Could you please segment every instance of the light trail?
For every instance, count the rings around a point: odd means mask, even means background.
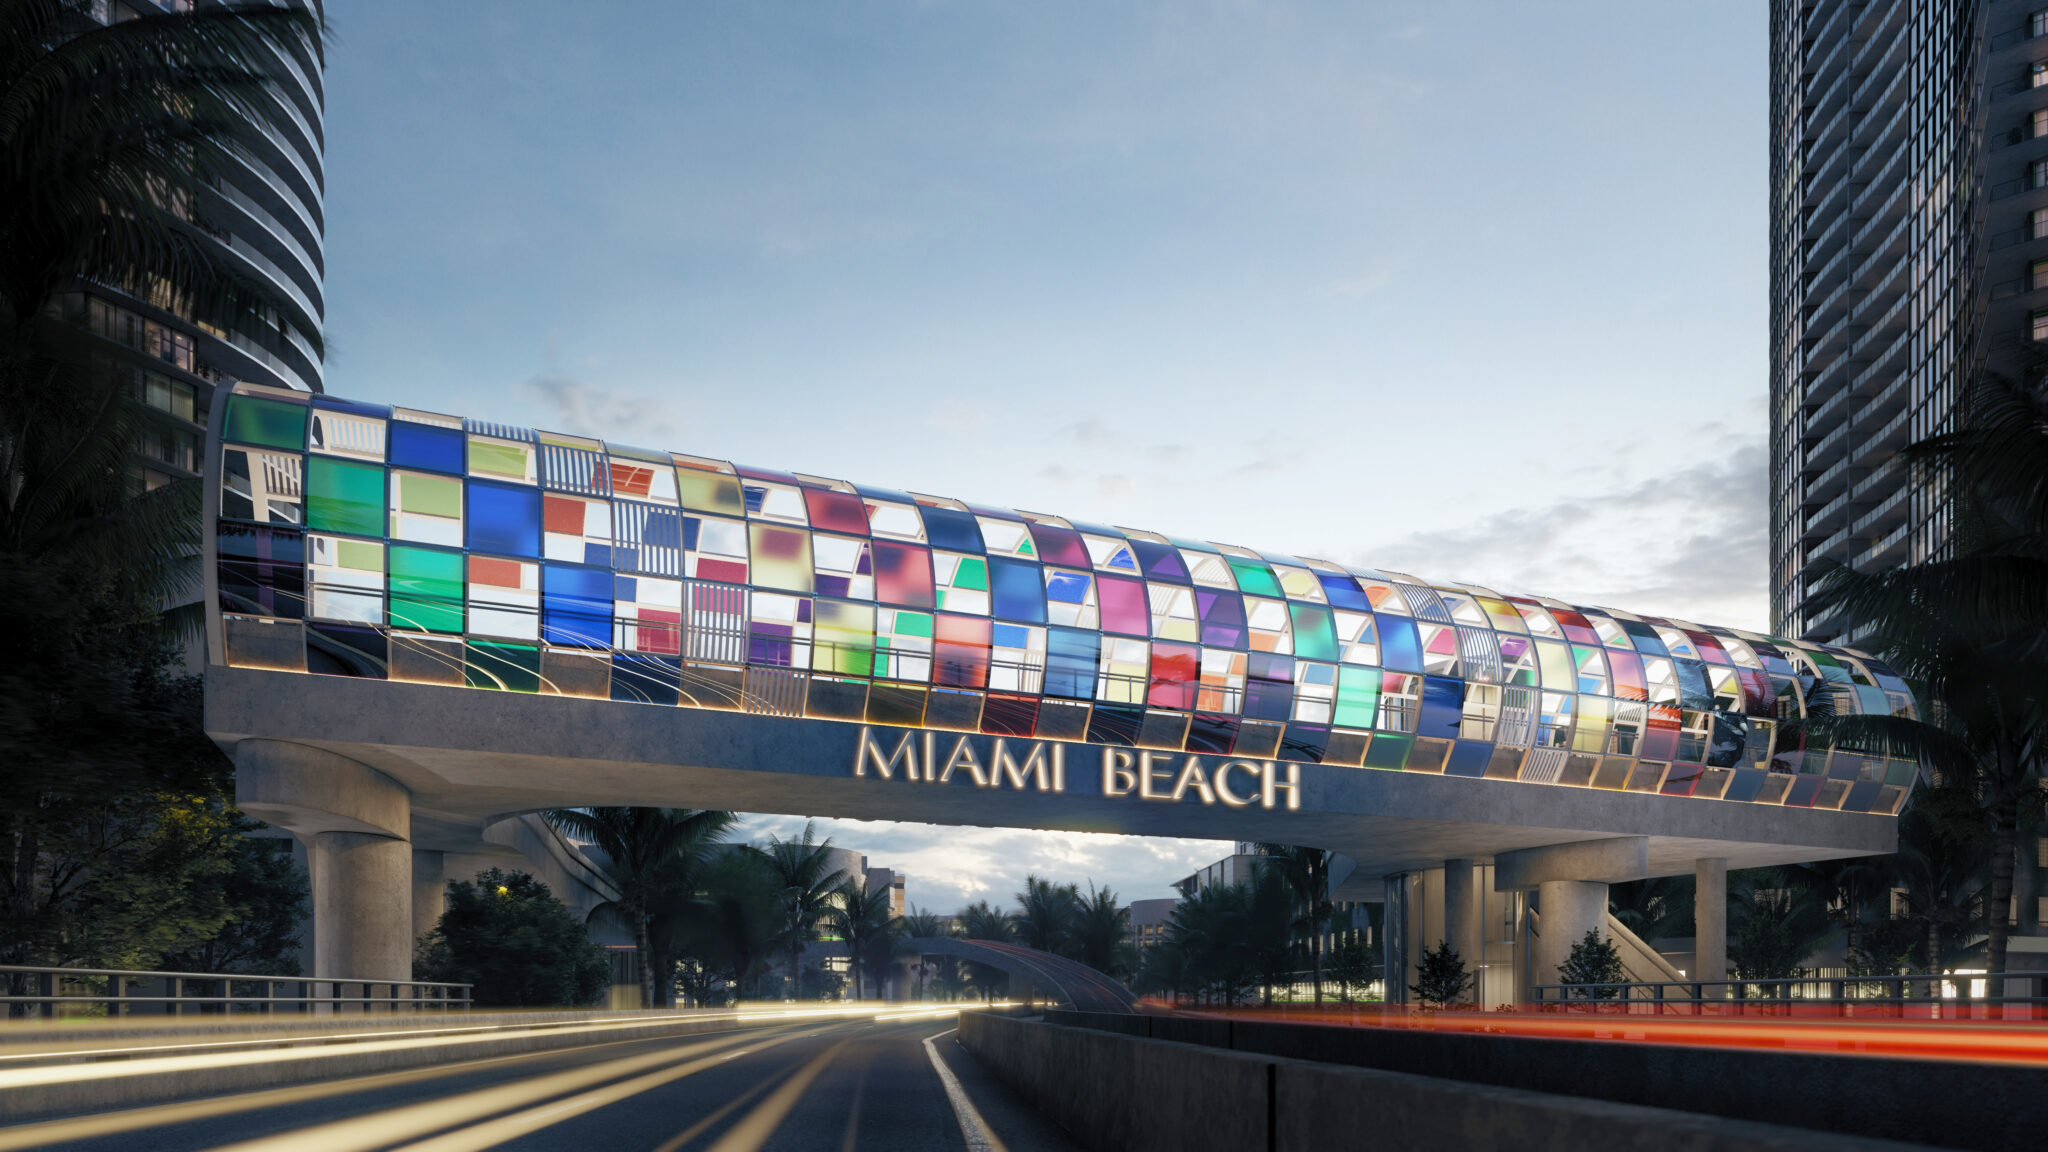
[[[1560,1013],[1458,1012],[1427,1014],[1402,1010],[1352,1011],[1243,1009],[1183,1010],[1182,1015],[1292,1023],[1468,1034],[1666,1044],[1677,1046],[1836,1053],[1841,1055],[2048,1066],[2048,1029],[2035,1022],[1781,1019],[1773,1022],[1754,1017],[1720,1019]]]
[[[664,1082],[686,1076],[746,1052],[762,1050],[798,1038],[795,1028],[768,1040],[756,1035],[742,1035],[604,1062],[597,1065],[517,1080],[506,1084],[223,1146],[214,1152],[291,1152],[295,1149],[318,1148],[326,1152],[367,1152],[483,1120],[536,1101],[587,1090],[655,1069]],[[568,1111],[580,1097],[527,1110],[506,1119],[553,1111],[563,1112],[561,1120],[578,1113]]]

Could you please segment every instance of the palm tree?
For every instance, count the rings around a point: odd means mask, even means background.
[[[672,912],[666,919],[677,956],[695,960],[704,972],[723,976],[737,995],[763,975],[782,938],[781,892],[760,854],[746,851],[725,851],[711,860],[691,889],[666,903]]]
[[[1847,738],[1888,744],[1896,754],[1917,755],[1937,771],[1939,782],[1974,797],[1992,848],[1990,888],[1985,905],[1988,967],[2005,970],[2019,827],[2040,815],[2046,794],[2040,786],[2048,753],[2048,376],[2043,355],[2030,351],[2021,379],[1989,371],[1976,378],[1957,414],[1956,430],[1915,443],[1904,453],[1930,490],[1949,494],[1952,527],[1948,551],[1930,559],[1873,575],[1830,564],[1810,608],[1818,616],[1831,612],[1871,627],[1883,654],[1902,674],[1925,685],[1931,723],[1920,724],[1893,717],[1848,717],[1836,725]]]
[[[1276,868],[1292,893],[1296,904],[1296,934],[1307,941],[1312,963],[1315,1003],[1321,1004],[1323,996],[1323,944],[1328,922],[1334,911],[1330,881],[1331,853],[1323,849],[1268,842],[1255,844],[1256,851],[1267,859],[1267,867]]]
[[[584,809],[552,809],[542,815],[555,828],[590,843],[607,857],[604,871],[619,892],[619,913],[634,926],[636,954],[640,962],[643,1005],[650,1008],[665,1004],[666,979],[657,985],[651,924],[660,901],[684,889],[690,874],[699,868],[737,819],[728,811],[634,807],[597,807]]]
[[[1130,916],[1129,908],[1118,903],[1114,892],[1107,888],[1097,889],[1091,881],[1088,894],[1076,902],[1072,928],[1072,942],[1076,959],[1104,973],[1114,975],[1129,968],[1123,961]]]
[[[862,999],[861,982],[878,960],[885,967],[899,927],[889,910],[889,891],[882,887],[869,892],[863,880],[848,879],[834,891],[824,919],[846,944],[852,964],[855,1000]],[[881,977],[877,975],[877,995],[882,995]]]
[[[851,877],[842,871],[830,868],[832,840],[816,841],[814,823],[807,820],[800,838],[786,841],[771,835],[766,846],[760,849],[780,892],[784,916],[783,942],[789,953],[792,998],[799,996],[800,956],[806,944],[816,939],[816,927],[827,912],[832,894]]]
[[[1079,905],[1078,889],[1074,884],[1061,885],[1029,874],[1024,889],[1014,895],[1020,907],[1014,918],[1016,937],[1024,946],[1064,955],[1071,942]]]
[[[1006,942],[1015,935],[1015,925],[1011,915],[983,900],[969,905],[960,912],[961,936],[966,939]]]

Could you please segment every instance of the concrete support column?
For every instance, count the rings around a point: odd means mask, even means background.
[[[269,740],[245,740],[235,746],[237,806],[252,816],[292,832],[305,847],[313,897],[312,978],[410,981],[413,949],[413,858],[410,846],[410,792],[394,780],[358,762],[309,746]]]
[[[1556,880],[1543,882],[1537,887],[1541,924],[1534,959],[1533,984],[1552,985],[1559,983],[1558,968],[1568,960],[1572,947],[1582,941],[1588,931],[1597,931],[1605,938],[1609,884],[1595,881]]]
[[[1648,875],[1647,838],[1638,836],[1550,845],[1497,854],[1494,864],[1494,888],[1501,892],[1536,890],[1539,916],[1536,936],[1518,985],[1523,989],[1559,983],[1558,967],[1567,961],[1572,947],[1591,930],[1607,936],[1609,883],[1640,879]]]
[[[1696,862],[1695,931],[1695,978],[1704,981],[1718,981],[1727,979],[1727,858],[1703,858]]]
[[[412,855],[411,903],[412,907],[412,934],[415,942],[436,927],[446,905],[445,866],[444,853],[440,851],[413,849]]]
[[[1452,859],[1444,861],[1444,941],[1459,954],[1468,971],[1475,975],[1473,998],[1479,995],[1477,975],[1483,962],[1482,899],[1477,887],[1477,868],[1471,859]]]

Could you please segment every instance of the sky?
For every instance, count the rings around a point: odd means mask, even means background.
[[[892,2],[437,5],[367,0],[335,9],[326,83],[327,391],[784,469],[1738,627],[1766,627],[1767,12],[1724,0],[1133,4]],[[1027,873],[1108,885],[1126,899],[1172,895],[1170,882],[1229,851],[1228,843],[820,820],[837,843],[907,872],[912,903],[947,912],[974,898],[1008,902]],[[754,816],[747,835],[796,834],[801,818]]]

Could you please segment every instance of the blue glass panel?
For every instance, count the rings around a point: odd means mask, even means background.
[[[1493,744],[1467,740],[1456,743],[1445,769],[1445,775],[1475,778],[1483,777],[1493,750]]]
[[[556,563],[544,563],[542,570],[542,633],[547,643],[567,646],[609,648],[612,636],[613,574],[603,569]]]
[[[1091,717],[1088,732],[1088,742],[1116,746],[1134,746],[1144,719],[1144,710],[1141,706],[1096,705]]]
[[[389,418],[392,410],[388,406],[349,400],[326,395],[317,395],[311,398],[314,409],[342,412],[376,418]]]
[[[1046,622],[1044,582],[1041,566],[1028,562],[995,557],[988,560],[995,617],[1038,624]]]
[[[954,551],[980,553],[986,551],[978,526],[972,514],[956,510],[923,506],[920,511],[924,520],[928,542],[934,547]]]
[[[1086,602],[1091,583],[1089,575],[1054,570],[1046,575],[1046,595],[1049,601],[1071,604],[1082,604]]]
[[[1100,634],[1095,632],[1052,627],[1048,633],[1048,647],[1044,683],[1044,695],[1076,699],[1092,699],[1095,693],[1095,680],[1098,669]]]
[[[1620,625],[1633,641],[1638,651],[1645,654],[1659,656],[1668,656],[1669,652],[1658,637],[1653,627],[1640,621],[1618,620],[1615,622]]]
[[[467,522],[467,547],[472,551],[508,556],[538,558],[541,545],[541,496],[538,489],[473,480],[469,484],[469,516]]]
[[[1420,643],[1412,621],[1406,617],[1375,614],[1381,639],[1382,659],[1383,666],[1391,671],[1417,673],[1423,670]]]
[[[1416,733],[1420,737],[1455,738],[1460,727],[1465,684],[1462,680],[1444,677],[1430,676],[1425,678],[1420,720]]]
[[[1370,602],[1354,579],[1346,575],[1317,572],[1316,575],[1324,590],[1330,604],[1337,608],[1360,611],[1368,611],[1372,608]]]
[[[421,470],[460,474],[465,471],[465,437],[461,430],[437,427],[403,421],[394,421],[389,427],[389,461],[395,466]]]
[[[1280,744],[1279,755],[1280,759],[1320,763],[1327,749],[1330,729],[1324,725],[1289,723]]]
[[[610,681],[610,697],[615,701],[659,704],[673,706],[679,702],[681,677],[680,660],[675,657],[615,653],[612,658],[612,673]]]
[[[1179,552],[1171,546],[1142,540],[1132,540],[1129,544],[1147,578],[1183,584],[1191,584],[1191,579],[1183,559]]]
[[[1247,718],[1274,721],[1284,721],[1292,714],[1293,686],[1284,682],[1255,679],[1250,679],[1246,683],[1243,715]]]
[[[1185,749],[1192,753],[1215,755],[1227,755],[1232,752],[1239,727],[1239,717],[1217,714],[1197,713],[1193,716]]]

